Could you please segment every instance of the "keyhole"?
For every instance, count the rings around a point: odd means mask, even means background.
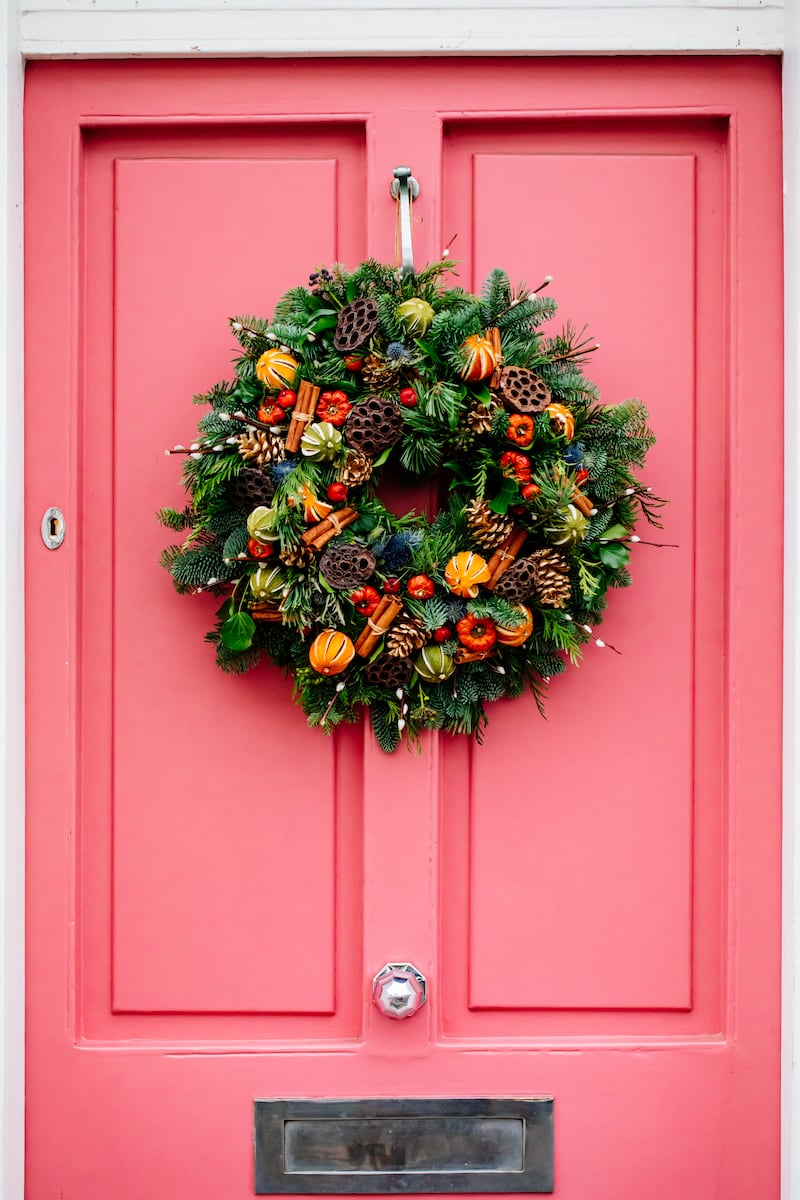
[[[64,540],[65,532],[65,524],[63,512],[57,507],[53,506],[45,511],[41,524],[41,535],[45,546],[49,549],[54,550],[60,547]]]

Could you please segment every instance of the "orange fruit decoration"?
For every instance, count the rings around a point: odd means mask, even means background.
[[[313,669],[322,675],[335,675],[341,673],[351,662],[355,654],[355,648],[351,639],[345,634],[337,630],[325,630],[314,639],[309,651],[309,662]]]
[[[553,426],[557,428],[565,437],[567,441],[571,441],[574,434],[575,424],[575,419],[573,413],[563,405],[559,403],[552,403],[543,410],[549,417]]]
[[[506,627],[496,623],[496,630],[497,640],[500,644],[514,647],[522,645],[530,636],[533,631],[534,623],[531,610],[525,604],[519,604],[514,606],[524,618],[523,622],[513,627]]]
[[[467,382],[478,382],[490,376],[494,371],[497,365],[497,359],[492,342],[483,336],[478,334],[469,336],[463,343],[461,349],[464,362],[460,373],[463,380]]]
[[[293,383],[299,363],[291,354],[278,348],[273,348],[264,352],[257,361],[255,370],[258,379],[271,389],[285,389]]]
[[[488,582],[490,578],[490,571],[484,558],[473,552],[464,551],[458,553],[450,559],[445,570],[445,580],[450,591],[464,598],[473,598],[477,596],[480,584]]]

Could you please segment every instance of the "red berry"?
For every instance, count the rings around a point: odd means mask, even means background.
[[[349,355],[345,357],[344,364],[347,369],[353,371],[358,371],[364,366],[364,360],[356,355]]]
[[[433,637],[436,642],[440,644],[448,640],[452,636],[452,632],[448,626],[444,625],[436,629],[433,634]]]
[[[256,558],[268,558],[274,554],[274,547],[270,544],[263,544],[252,538],[248,540],[248,551],[251,557]]]
[[[338,503],[342,502],[346,499],[348,492],[347,486],[343,483],[339,482],[333,482],[327,488],[327,499],[334,503]]]
[[[416,391],[410,387],[405,387],[399,391],[399,399],[401,404],[407,407],[413,407],[417,405],[418,399]]]
[[[389,578],[383,584],[383,592],[386,594],[395,594],[399,592],[401,588],[400,580],[395,578]]]
[[[586,482],[589,478],[589,471],[584,468],[579,470],[576,474],[576,483],[580,485]]]
[[[276,402],[282,409],[290,409],[295,405],[297,397],[296,392],[291,389],[285,388],[280,390],[276,398]]]
[[[541,489],[535,484],[531,482],[524,485],[521,489],[521,495],[526,501],[533,499],[536,495],[540,494]]]

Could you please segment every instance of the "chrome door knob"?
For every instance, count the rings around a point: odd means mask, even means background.
[[[373,978],[372,992],[374,1003],[383,1014],[394,1019],[402,1019],[415,1015],[427,1000],[427,982],[425,976],[410,963],[388,963]]]

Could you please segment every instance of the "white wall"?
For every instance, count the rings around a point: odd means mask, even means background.
[[[22,622],[22,214],[21,118],[23,58],[309,54],[572,53],[781,52],[785,48],[785,105],[787,329],[787,601],[785,917],[784,936],[784,1200],[800,1200],[800,1086],[795,1065],[800,1049],[800,823],[793,820],[800,765],[800,699],[800,639],[795,632],[800,594],[800,484],[794,477],[800,457],[800,419],[796,414],[800,380],[800,27],[799,1],[749,0],[615,0],[437,0],[187,0],[0,0],[0,340],[0,624],[0,1091],[0,1200],[22,1200],[23,1108],[23,836],[24,832]]]

